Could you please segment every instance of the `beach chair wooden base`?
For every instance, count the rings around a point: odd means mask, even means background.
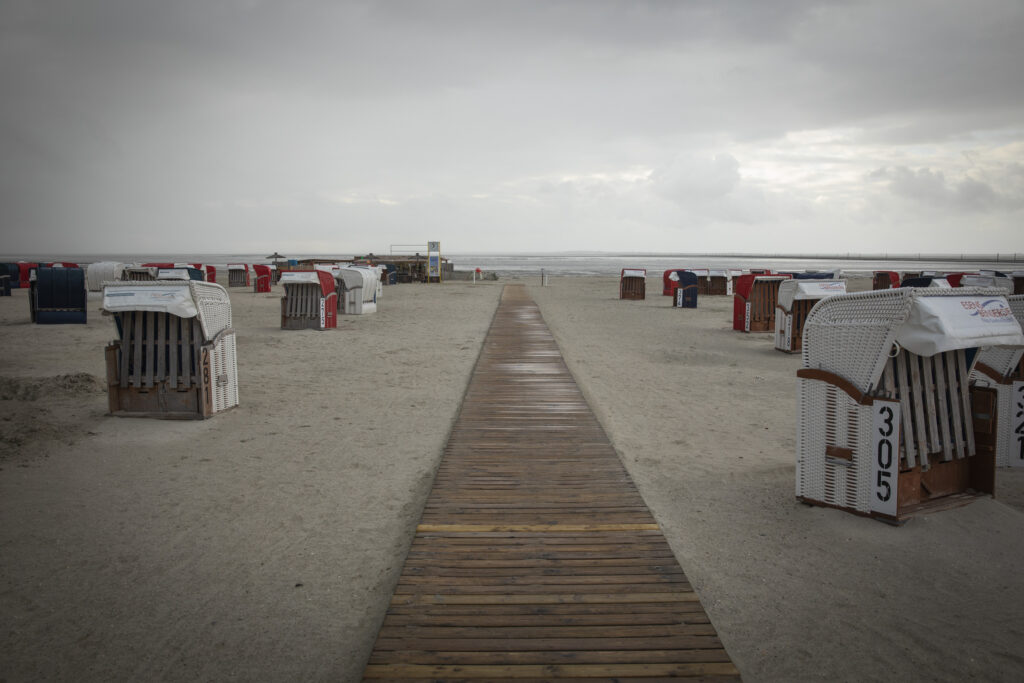
[[[142,381],[139,386],[133,386],[130,381],[127,386],[122,386],[119,372],[120,342],[114,342],[106,347],[106,357],[108,392],[108,406],[110,414],[121,417],[145,417],[167,419],[204,419],[213,416],[212,368],[209,349],[201,349],[200,375],[191,379],[188,383],[171,388],[168,380],[152,382],[149,387]]]

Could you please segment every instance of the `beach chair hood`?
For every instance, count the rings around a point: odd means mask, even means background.
[[[311,271],[290,271],[282,272],[279,284],[284,285],[292,283],[315,283],[320,285],[321,292],[323,296],[327,296],[335,291],[335,283],[334,278],[330,272],[318,269]]]
[[[846,293],[846,283],[841,280],[789,280],[781,283],[779,291],[778,305],[787,311],[791,310],[794,301],[801,300],[818,300],[833,295]]]
[[[1014,347],[1024,346],[1024,335],[1005,296],[998,290],[978,288],[945,289],[935,288],[901,288],[828,297],[817,304],[809,315],[804,327],[803,367],[826,370],[845,378],[866,394],[876,384],[896,344],[918,355],[927,356],[958,349],[1007,346]]]
[[[104,284],[102,310],[111,313],[133,311],[146,311],[167,313],[183,318],[198,317],[206,339],[212,339],[220,332],[231,327],[230,299],[224,288],[216,284],[192,280],[167,280],[163,281],[124,281]]]

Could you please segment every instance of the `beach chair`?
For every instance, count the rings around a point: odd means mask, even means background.
[[[18,262],[18,288],[28,289],[30,285],[32,273],[39,267],[39,263],[25,262]],[[12,280],[12,287],[14,286]]]
[[[930,275],[920,275],[912,277],[905,277],[899,286],[902,288],[932,288],[949,289],[953,287],[945,277]]]
[[[802,367],[798,372],[797,417],[796,495],[800,500],[897,522],[918,511],[962,503],[974,495],[994,492],[995,391],[970,384],[969,378],[975,349],[989,347],[1024,348],[1024,336],[1005,297],[990,289],[902,288],[833,296],[820,301],[809,314],[804,327]]]
[[[987,287],[1001,290],[1006,295],[1012,295],[1014,292],[1014,285],[1013,280],[1009,277],[1000,273],[999,274],[989,272],[989,273],[962,273],[958,283],[953,283],[948,275],[947,279],[953,287]]]
[[[795,353],[801,351],[803,329],[807,316],[817,302],[829,296],[846,293],[846,282],[841,280],[794,280],[783,281],[779,287],[775,319],[775,349],[789,353]]]
[[[623,268],[620,273],[619,299],[634,300],[645,300],[645,289],[646,269],[639,269]]]
[[[202,271],[198,269],[190,267],[178,267],[168,269],[162,268],[158,270],[156,280],[160,281],[165,280],[183,280],[204,281],[204,276]]]
[[[1024,467],[1024,350],[1010,347],[990,347],[979,350],[970,379],[979,387],[989,387],[996,392],[995,459],[996,467]],[[1010,295],[1007,300],[1018,323],[1024,324],[1024,295]]]
[[[377,297],[378,289],[381,285],[375,269],[352,267],[338,267],[333,271],[338,294],[338,312],[347,315],[356,315],[377,312]]]
[[[734,278],[741,273],[737,271],[733,271],[726,269],[709,269],[707,279],[707,289],[706,294],[714,296],[733,296],[734,292]]]
[[[894,271],[873,271],[872,289],[876,291],[881,290],[900,287],[900,281],[899,274]]]
[[[159,272],[160,268],[153,266],[146,266],[133,265],[124,267],[123,272],[123,280],[135,282],[140,282],[155,281]]]
[[[38,324],[87,324],[87,294],[84,270],[80,268],[48,267],[39,267],[34,270],[30,284],[29,300],[31,321]]]
[[[112,282],[124,279],[125,263],[105,261],[90,263],[86,269],[86,278],[88,290],[94,292],[101,292],[105,282]]]
[[[1012,280],[1014,284],[1014,294],[1024,294],[1024,270],[1015,270],[1010,273],[1010,280]]]
[[[248,264],[227,264],[228,274],[228,287],[250,287],[250,273]]]
[[[16,262],[4,262],[0,264],[0,275],[7,275],[10,289],[15,289],[20,288],[20,268]]]
[[[285,291],[281,301],[281,328],[288,330],[312,329],[321,330],[337,328],[336,284],[333,276],[328,272],[320,270],[310,271],[289,271],[282,273],[280,283]]]
[[[254,285],[254,293],[267,293],[271,292],[272,278],[272,272],[270,267],[266,265],[254,264],[253,270],[256,275]]]
[[[746,332],[773,332],[775,328],[775,315],[779,289],[782,282],[790,279],[789,275],[761,275],[752,273],[741,275],[737,280],[735,286],[733,326],[734,330]]]
[[[103,290],[103,310],[114,317],[119,337],[106,347],[106,358],[109,412],[114,415],[178,419],[203,419],[238,405],[236,342],[228,293],[219,285],[193,280],[167,280],[108,283]]]
[[[700,279],[696,273],[688,270],[676,270],[671,276],[671,280],[673,288],[673,307],[680,308],[696,308],[699,294],[699,283]]]
[[[0,272],[0,296],[4,296],[8,297],[11,296],[11,276],[5,272]]]

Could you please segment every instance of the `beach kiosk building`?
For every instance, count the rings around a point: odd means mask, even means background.
[[[994,492],[994,390],[972,386],[969,376],[976,349],[988,347],[1024,348],[1024,336],[1005,297],[990,289],[903,288],[834,296],[821,300],[809,315],[804,328],[802,367],[798,372],[796,494],[800,500],[897,522],[919,510],[960,503],[974,492]]]
[[[787,275],[763,275],[750,273],[742,275],[737,279],[734,300],[733,330],[747,332],[773,332],[775,328],[775,317],[779,288],[783,282],[791,278]]]
[[[646,269],[638,268],[623,268],[620,273],[619,299],[634,300],[645,300]]]
[[[989,387],[996,392],[996,426],[995,461],[996,467],[1024,467],[1024,349],[1009,347],[988,347],[979,351],[970,379],[980,387]],[[1010,295],[1007,300],[1018,323],[1024,324],[1024,295]]]
[[[800,280],[794,279],[780,283],[775,319],[775,349],[792,354],[801,350],[803,329],[807,316],[816,303],[826,297],[846,293],[846,282],[842,280]]]
[[[307,271],[286,271],[282,273],[280,283],[285,291],[281,301],[281,328],[289,330],[312,329],[321,330],[337,328],[337,294],[334,276],[327,270],[309,270]]]
[[[220,285],[194,280],[166,280],[162,281],[108,283],[103,290],[103,309],[114,316],[119,338],[106,347],[106,358],[109,410],[112,415],[181,419],[203,419],[238,405],[236,344],[228,294]]]

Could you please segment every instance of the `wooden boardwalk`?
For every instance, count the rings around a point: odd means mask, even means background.
[[[487,337],[389,609],[364,674],[367,680],[620,680],[689,677],[739,681],[739,675],[652,516],[567,369],[555,342],[524,286],[507,286]]]

